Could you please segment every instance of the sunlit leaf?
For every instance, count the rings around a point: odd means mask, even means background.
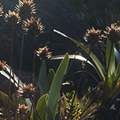
[[[38,100],[36,108],[37,109],[40,116],[42,120],[46,119],[45,118],[46,104],[46,99],[48,95],[49,94],[44,94],[46,95],[40,96],[42,97]],[[38,118],[37,118],[38,120],[40,119]]]
[[[65,74],[67,70],[69,59],[69,58],[68,54],[66,54],[64,59],[62,61],[58,68],[53,80],[49,93],[48,98],[46,111],[45,120],[54,120],[55,116],[55,114],[57,106],[58,100],[60,96],[60,89],[62,82],[63,77]]]
[[[105,79],[106,72],[102,64],[101,63],[93,53],[91,52],[90,56],[91,58],[94,62],[97,67],[97,68],[99,71],[101,75],[100,77],[102,77],[102,79]],[[69,39],[78,45],[88,54],[89,53],[89,49],[87,48],[81,43],[77,41],[70,37],[69,37],[66,35],[56,30],[53,31]]]
[[[111,48],[112,44],[110,40],[108,39],[107,38],[106,52],[106,61],[107,67],[108,69],[108,64],[110,55],[110,51],[111,53],[110,64],[109,63],[108,77],[111,83],[115,80],[115,60],[114,49],[114,45],[113,43],[112,52],[111,51]]]

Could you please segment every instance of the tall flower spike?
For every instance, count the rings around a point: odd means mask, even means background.
[[[0,60],[0,70],[5,70],[6,66],[5,67],[6,62],[4,61],[1,62]]]
[[[18,93],[18,97],[25,98],[30,98],[34,97],[34,95],[36,91],[36,87],[34,87],[32,83],[30,84],[31,83],[27,84],[29,85],[23,84],[23,86],[19,88]]]
[[[101,30],[95,30],[93,26],[92,29],[89,30],[88,28],[87,31],[85,35],[84,36],[84,40],[90,44],[92,46],[94,46],[101,38],[102,40]]]
[[[0,2],[0,16],[2,16],[4,12],[3,11],[3,7]]]
[[[42,59],[46,59],[51,57],[52,53],[53,52],[48,52],[49,47],[48,49],[46,45],[45,47],[41,48],[40,47],[38,51],[36,51],[37,56],[41,57],[39,58]]]
[[[29,21],[27,18],[27,21],[23,21],[23,27],[22,25],[23,29],[24,31],[25,29],[26,34],[33,35],[31,36],[36,36],[40,34],[40,33],[44,33],[43,32],[44,27],[40,21],[40,18],[34,17],[36,18],[32,17],[31,18]]]
[[[21,21],[20,20],[19,14],[14,12],[15,11],[11,12],[9,9],[8,14],[6,12],[5,17],[6,22],[12,25],[17,24]]]
[[[106,31],[104,31],[105,35],[104,37],[109,39],[110,41],[114,43],[120,40],[120,27],[116,25],[112,24],[111,23],[111,27],[107,26],[106,29]]]
[[[16,5],[16,11],[20,13],[20,15],[25,16],[32,14],[35,14],[35,9],[36,11],[35,7],[35,3],[34,5],[33,0],[22,0],[24,1],[19,0],[19,5]]]

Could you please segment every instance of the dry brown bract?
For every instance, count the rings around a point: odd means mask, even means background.
[[[9,9],[8,14],[6,12],[5,17],[6,22],[12,25],[17,24],[21,21],[20,20],[19,14],[14,12],[15,11],[11,12]]]
[[[0,2],[0,16],[2,16],[4,12],[3,11],[3,7]]]
[[[34,95],[36,91],[36,87],[34,87],[32,83],[27,84],[29,85],[23,84],[23,86],[19,88],[18,93],[18,97],[25,98],[30,98],[34,97]]]
[[[109,39],[110,41],[114,43],[120,40],[120,27],[116,25],[112,24],[111,23],[111,27],[107,26],[106,29],[106,31],[104,31],[105,35],[104,37]]]
[[[26,16],[31,14],[35,14],[35,9],[36,11],[35,7],[35,3],[34,5],[33,0],[22,0],[24,1],[19,0],[19,5],[15,5],[18,7],[16,7],[16,11],[17,11],[21,14],[19,15]]]
[[[6,34],[5,33],[0,41],[1,44],[7,44],[10,40]]]
[[[18,113],[22,115],[26,115],[28,110],[30,109],[26,106],[24,105],[26,104],[22,104],[18,106]]]
[[[1,62],[0,60],[0,70],[5,70],[6,66],[5,67],[6,61],[3,61]]]
[[[23,21],[23,27],[22,25],[23,29],[24,31],[25,29],[26,34],[33,35],[31,36],[36,36],[40,34],[40,33],[44,33],[43,32],[44,27],[40,21],[40,18],[34,17],[36,18],[32,17],[31,18],[29,21],[27,18],[27,21]]]
[[[38,51],[36,51],[37,56],[41,57],[39,58],[42,59],[46,59],[51,57],[52,53],[53,52],[48,52],[49,47],[48,49],[46,45],[45,47],[41,48],[40,47]]]
[[[93,26],[92,29],[89,30],[88,28],[87,31],[85,35],[84,36],[84,40],[90,44],[92,46],[94,46],[101,38],[102,40],[101,30],[95,30]]]

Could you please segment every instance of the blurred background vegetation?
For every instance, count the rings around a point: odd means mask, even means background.
[[[69,0],[69,2],[79,14],[83,20],[85,20],[90,27],[93,26],[97,29],[103,29],[107,26],[110,26],[111,23],[116,23],[118,22],[119,24],[120,16],[120,1],[118,0]]]

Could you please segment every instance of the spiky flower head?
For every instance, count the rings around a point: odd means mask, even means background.
[[[24,17],[31,14],[35,14],[35,9],[36,11],[35,7],[35,3],[34,5],[33,0],[21,0],[23,1],[19,0],[19,5],[16,5],[16,11],[20,13],[20,15],[24,16]]]
[[[93,26],[92,29],[89,30],[88,28],[87,31],[85,35],[84,36],[84,40],[90,44],[92,46],[94,46],[101,38],[102,40],[101,30],[95,30]]]
[[[23,21],[23,27],[22,25],[23,29],[24,31],[25,29],[26,34],[33,35],[31,36],[36,36],[40,34],[40,33],[44,33],[43,32],[44,27],[40,21],[40,18],[34,17],[36,18],[32,17],[31,17],[30,21],[28,18],[27,21]]]
[[[0,16],[2,16],[4,12],[3,11],[3,7],[0,2]]]
[[[18,97],[25,98],[30,98],[34,97],[34,95],[36,91],[36,87],[34,87],[32,83],[27,84],[29,85],[25,84],[22,84],[24,85],[20,87],[18,91]]]
[[[107,26],[106,29],[106,31],[104,31],[105,35],[104,37],[109,39],[110,41],[114,43],[120,40],[120,27],[116,25],[112,24],[111,23],[111,27]]]
[[[1,62],[0,60],[0,70],[5,70],[6,66],[5,67],[6,61],[3,61]]]
[[[37,51],[36,52],[37,56],[41,57],[39,58],[42,59],[46,59],[51,57],[52,53],[53,52],[48,52],[49,47],[48,49],[46,45],[45,47],[37,49],[39,50]]]
[[[14,12],[15,11],[11,12],[9,9],[8,14],[6,12],[5,17],[6,22],[12,25],[17,24],[21,21],[20,20],[19,14]]]
[[[22,115],[26,115],[28,110],[30,109],[26,106],[24,105],[26,104],[22,104],[20,105],[19,103],[18,109],[18,113]]]
[[[6,34],[5,33],[0,41],[1,44],[7,44],[10,40]]]

